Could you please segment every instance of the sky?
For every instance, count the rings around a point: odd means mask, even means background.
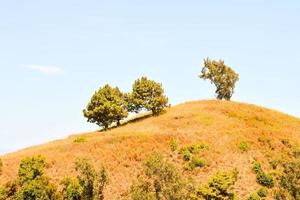
[[[66,0],[36,1],[32,0],[20,1],[0,1],[0,154],[14,151],[26,147],[65,137],[71,134],[95,130],[97,126],[86,122],[82,112],[94,91],[106,83],[116,86],[129,93],[133,81],[143,75],[162,83],[172,105],[192,100],[215,98],[213,85],[198,78],[204,58],[221,59],[241,75],[232,100],[255,104],[300,117],[300,36],[300,2],[289,0],[190,0],[184,1],[180,0],[113,0],[109,1],[97,0]]]

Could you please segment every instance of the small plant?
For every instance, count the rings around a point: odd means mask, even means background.
[[[243,152],[248,152],[250,149],[250,143],[247,141],[241,141],[239,144],[239,149]]]
[[[205,166],[205,160],[201,159],[197,157],[193,156],[189,162],[188,163],[186,169],[191,171],[195,169],[196,168],[200,168]]]
[[[188,149],[184,149],[182,152],[183,156],[183,158],[185,161],[189,161],[190,160],[192,155]]]
[[[75,143],[85,143],[87,141],[86,137],[82,136],[80,136],[76,138],[72,141]]]
[[[260,184],[269,188],[273,187],[274,183],[273,178],[270,174],[266,174],[263,170],[260,163],[256,161],[254,161],[252,169],[256,174],[257,182]]]
[[[3,163],[1,159],[0,160],[0,176],[2,173]]]
[[[265,197],[269,196],[268,195],[268,192],[266,188],[265,187],[261,187],[257,192],[258,196],[262,198]]]
[[[246,199],[249,200],[261,200],[260,196],[258,194],[254,193],[250,194],[250,196]]]
[[[178,146],[178,141],[176,139],[172,139],[169,144],[170,149],[173,153],[174,152],[177,150]]]

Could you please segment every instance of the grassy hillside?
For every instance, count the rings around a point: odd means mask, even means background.
[[[3,172],[0,178],[0,185],[16,177],[19,163],[23,157],[40,154],[47,158],[47,174],[57,183],[66,175],[74,173],[74,160],[78,157],[84,157],[91,158],[96,165],[102,163],[107,167],[110,177],[110,183],[105,192],[107,199],[127,199],[128,191],[132,182],[140,171],[142,162],[154,151],[162,152],[167,158],[171,153],[169,144],[172,139],[178,141],[179,147],[201,142],[209,145],[209,150],[200,153],[202,158],[206,160],[206,167],[184,172],[194,176],[198,182],[206,182],[207,178],[219,170],[237,168],[239,172],[236,188],[239,197],[243,198],[260,187],[256,182],[256,177],[251,168],[253,159],[260,160],[266,170],[271,172],[270,162],[279,157],[288,144],[296,147],[300,142],[300,120],[296,118],[275,111],[252,105],[233,102],[217,101],[196,101],[182,104],[169,109],[163,114],[157,117],[150,117],[104,132],[94,132],[71,136],[69,138],[30,148],[2,156],[3,165]],[[243,152],[240,146],[242,142],[247,143],[249,150]],[[178,166],[182,167],[182,162],[176,162]]]

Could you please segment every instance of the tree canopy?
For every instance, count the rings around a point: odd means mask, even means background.
[[[231,68],[225,65],[224,61],[222,60],[217,61],[215,60],[211,60],[208,58],[204,60],[204,66],[199,77],[205,80],[207,79],[211,81],[216,87],[216,89],[217,99],[221,99],[230,100],[234,92],[235,85],[236,83],[239,79],[239,75]]]

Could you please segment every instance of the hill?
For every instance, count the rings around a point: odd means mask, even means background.
[[[256,159],[263,163],[265,170],[271,171],[271,161],[280,157],[282,151],[289,146],[298,146],[300,142],[300,119],[275,111],[253,105],[233,102],[208,100],[210,101],[198,101],[181,104],[168,109],[165,113],[157,117],[149,117],[103,132],[94,132],[71,136],[68,138],[29,148],[2,156],[3,165],[3,172],[0,178],[0,185],[16,177],[19,163],[23,157],[40,154],[47,158],[47,173],[54,182],[59,182],[66,175],[74,173],[74,160],[78,157],[86,157],[92,159],[95,165],[105,164],[109,172],[110,182],[105,192],[106,199],[128,199],[128,190],[140,171],[143,161],[152,153],[156,151],[162,152],[166,157],[170,157],[170,141],[175,139],[181,147],[201,142],[209,145],[209,150],[201,152],[201,157],[206,160],[206,166],[188,173],[192,175],[200,182],[206,182],[208,178],[218,170],[228,170],[236,167],[239,172],[236,188],[239,198],[244,199],[250,193],[260,187],[256,181],[256,177],[251,168],[253,160]],[[240,146],[242,141],[249,144],[249,150],[243,152]]]

